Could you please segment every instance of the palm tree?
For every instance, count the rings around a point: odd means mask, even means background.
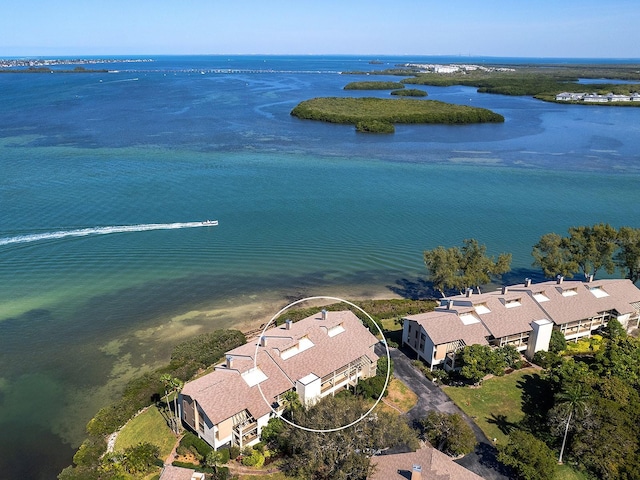
[[[303,406],[298,395],[295,390],[290,390],[285,392],[283,396],[283,402],[285,406],[285,411],[289,412],[291,416],[292,422],[294,418],[294,412],[298,410]]]
[[[177,378],[173,376],[171,385],[173,389],[174,393],[174,406],[175,426],[175,430],[176,434],[180,434],[180,425],[181,425],[178,407],[178,397],[180,392],[184,385],[184,382]]]
[[[179,433],[180,420],[179,418],[177,401],[179,392],[183,386],[183,383],[180,379],[173,377],[169,374],[163,374],[160,379],[164,385],[165,391],[165,401],[169,412],[169,416],[172,432]],[[169,395],[174,393],[173,403],[174,401],[174,411],[173,416],[171,416],[169,402]]]
[[[164,397],[166,406],[167,406],[167,410],[170,410],[169,403],[169,398],[170,388],[172,384],[172,378],[170,374],[162,374],[160,379],[164,386],[165,393]],[[168,420],[171,424],[172,431],[174,430],[173,425],[173,421],[171,416],[169,412],[168,416]]]
[[[582,384],[576,384],[568,387],[564,390],[556,395],[557,404],[562,407],[567,414],[567,418],[565,427],[564,436],[559,456],[558,463],[561,464],[567,437],[571,421],[574,414],[580,415],[584,413],[587,403],[589,397],[589,393],[585,391]]]

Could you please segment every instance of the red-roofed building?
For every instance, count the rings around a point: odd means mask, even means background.
[[[287,322],[283,325],[269,329],[260,337],[226,353],[226,362],[217,366],[213,372],[185,384],[180,395],[181,415],[184,423],[215,449],[228,445],[247,446],[258,442],[261,430],[270,418],[283,412],[283,394],[294,389],[305,404],[313,404],[319,399],[355,384],[361,379],[375,375],[377,358],[373,348],[378,341],[351,311],[332,312],[324,311],[297,322]]]
[[[455,353],[467,345],[479,344],[500,347],[511,344],[530,359],[537,351],[547,350],[553,328],[561,331],[569,341],[591,336],[596,330],[607,325],[610,319],[615,318],[627,329],[637,328],[640,316],[640,290],[628,279],[590,280],[586,282],[566,281],[560,277],[555,281],[532,284],[528,279],[524,284],[505,287],[498,291],[486,293],[474,293],[470,288],[465,294],[444,298],[436,311],[404,317],[403,326],[403,343],[415,351],[418,357],[426,361],[432,367],[442,364],[447,370],[455,367]]]

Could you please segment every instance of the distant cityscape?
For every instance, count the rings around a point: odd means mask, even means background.
[[[517,71],[513,68],[499,67],[489,67],[471,64],[449,64],[445,65],[437,64],[428,64],[408,63],[401,66],[418,69],[422,73],[438,73],[442,74],[457,73],[467,73],[472,71],[497,72],[512,72]]]
[[[622,102],[640,102],[640,93],[633,93],[628,95],[608,93],[603,95],[594,93],[583,93],[563,92],[556,95],[556,101],[577,101],[597,103]]]
[[[60,65],[75,65],[94,64],[117,63],[128,63],[153,62],[153,59],[116,59],[112,58],[108,59],[100,58],[102,59],[84,59],[80,58],[76,59],[32,59],[0,59],[0,68],[23,67],[44,67]]]

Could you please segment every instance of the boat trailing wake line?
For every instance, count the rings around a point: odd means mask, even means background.
[[[190,228],[214,226],[218,225],[217,221],[208,220],[199,222],[191,222],[160,224],[144,224],[115,226],[93,227],[78,229],[19,235],[10,237],[0,238],[0,246],[3,245],[32,242],[51,239],[58,239],[68,237],[77,237],[93,235],[102,235],[115,233],[134,232],[140,232],[154,230],[166,230]]]

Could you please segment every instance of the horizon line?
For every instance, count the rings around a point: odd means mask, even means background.
[[[355,57],[359,56],[368,57],[449,57],[472,58],[517,59],[540,59],[613,60],[636,60],[640,62],[640,57],[561,56],[530,56],[479,54],[466,54],[456,53],[444,54],[440,53],[436,54],[386,53],[127,53],[87,53],[83,54],[75,53],[47,54],[15,54],[5,55],[0,52],[0,58],[6,59],[13,58],[70,58],[123,57],[133,57],[137,58],[179,56],[188,57],[205,56],[289,56],[326,57],[330,56],[341,57]]]

